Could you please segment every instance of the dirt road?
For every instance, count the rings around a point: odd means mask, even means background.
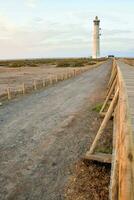
[[[88,142],[87,137],[83,138],[79,137],[73,132],[65,134],[64,131],[75,118],[76,115],[96,91],[98,94],[106,84],[111,65],[111,61],[106,62],[108,63],[102,65],[83,74],[72,79],[61,82],[56,85],[45,90],[13,101],[6,105],[3,105],[0,109],[0,199],[3,200],[7,199],[24,200],[28,199],[29,200],[58,200],[63,199],[63,191],[64,185],[69,174],[69,167],[83,154],[85,146]],[[79,127],[77,131],[79,135]]]

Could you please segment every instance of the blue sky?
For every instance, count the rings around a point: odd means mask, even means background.
[[[0,0],[1,9],[0,10],[0,59],[44,57],[73,57],[92,56],[92,36],[93,20],[96,15],[98,15],[101,21],[102,34],[101,39],[101,54],[102,56],[110,54],[114,54],[118,56],[134,56],[134,11],[133,13],[134,5],[134,0],[114,0],[110,1],[98,0],[42,0]]]

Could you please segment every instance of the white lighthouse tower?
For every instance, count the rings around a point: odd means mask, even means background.
[[[96,16],[94,22],[93,20],[94,25],[93,36],[93,53],[92,57],[95,58],[99,58],[100,56],[100,19],[99,21],[98,16]]]

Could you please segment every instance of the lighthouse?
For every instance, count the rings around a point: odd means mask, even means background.
[[[99,58],[100,56],[100,19],[99,21],[98,16],[96,16],[94,22],[93,20],[94,25],[93,34],[93,53],[92,57],[95,58]]]

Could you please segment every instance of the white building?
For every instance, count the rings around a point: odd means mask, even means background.
[[[98,16],[96,16],[94,22],[93,20],[94,25],[93,36],[93,53],[92,57],[95,58],[99,58],[100,56],[100,19],[99,21]]]

